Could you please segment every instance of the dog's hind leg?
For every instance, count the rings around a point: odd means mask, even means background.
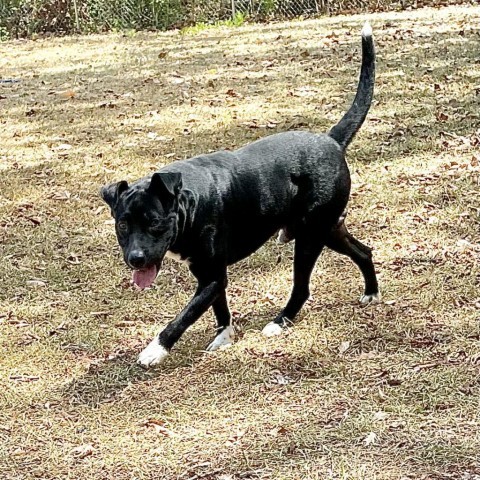
[[[222,347],[226,347],[232,344],[234,340],[235,334],[233,326],[231,323],[231,314],[228,306],[225,289],[213,303],[212,306],[217,322],[217,334],[213,341],[207,346],[207,351],[214,351]]]
[[[294,283],[292,292],[289,300],[286,306],[276,318],[265,326],[262,333],[267,336],[272,336],[279,335],[282,331],[282,329],[292,323],[295,317],[309,297],[310,293],[309,286],[311,274],[315,264],[324,246],[323,242],[316,235],[315,238],[304,236],[300,234],[296,236],[294,254]]]
[[[327,238],[326,242],[326,246],[339,253],[349,256],[362,272],[365,282],[365,289],[364,294],[360,299],[361,303],[365,304],[379,302],[380,298],[377,279],[374,266],[372,259],[372,250],[368,247],[353,237],[348,231],[342,218],[337,225],[332,229]]]
[[[284,228],[279,230],[277,238],[277,243],[281,244],[285,244],[289,242],[293,239],[292,235],[287,228],[288,227],[284,227]]]

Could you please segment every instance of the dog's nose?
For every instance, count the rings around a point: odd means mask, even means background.
[[[134,268],[141,268],[145,266],[146,262],[146,258],[144,252],[140,250],[134,250],[129,253],[128,259],[128,263]]]

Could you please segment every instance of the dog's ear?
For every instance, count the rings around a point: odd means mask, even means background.
[[[114,183],[102,187],[100,191],[100,195],[102,198],[110,207],[113,210],[120,196],[124,191],[128,189],[128,183],[125,181],[122,181]]]
[[[161,200],[168,201],[173,199],[171,198],[177,197],[182,187],[182,177],[180,173],[153,173],[150,184],[148,190],[152,192],[157,194]]]

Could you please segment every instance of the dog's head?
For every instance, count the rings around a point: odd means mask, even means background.
[[[151,285],[157,276],[163,259],[167,251],[174,242],[178,232],[178,201],[182,184],[181,173],[154,173],[149,181],[145,183],[141,182],[130,187],[126,181],[122,181],[105,186],[100,191],[101,196],[110,207],[115,223],[117,239],[122,249],[125,262],[133,271],[133,282],[142,289]]]

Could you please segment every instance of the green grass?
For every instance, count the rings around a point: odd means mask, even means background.
[[[246,19],[245,14],[237,12],[233,18],[221,21],[217,21],[213,24],[204,22],[199,22],[192,26],[184,27],[180,30],[180,35],[194,35],[205,30],[226,27],[239,27],[244,24]]]
[[[176,479],[180,480],[473,479],[480,474],[479,395],[480,330],[479,258],[480,158],[478,27],[480,7],[455,7],[264,25],[244,25],[234,29],[208,29],[189,36],[178,33],[95,36],[2,43],[0,47],[0,77],[20,79],[16,84],[0,84],[0,253],[2,257],[0,307],[0,473],[1,479]],[[139,293],[130,288],[107,208],[97,195],[102,184],[121,179],[133,180],[169,162],[221,148],[234,148],[265,135],[289,129],[326,130],[338,120],[353,98],[360,62],[360,28],[367,17],[373,25],[378,55],[375,104],[348,153],[354,183],[348,223],[353,234],[373,247],[384,303],[364,309],[356,302],[362,291],[362,278],[350,260],[327,251],[319,262],[312,281],[312,296],[290,333],[278,339],[264,339],[259,331],[284,305],[291,287],[291,247],[270,242],[253,256],[230,269],[229,297],[239,337],[232,348],[209,355],[202,351],[214,334],[211,312],[187,332],[163,366],[146,372],[134,365],[137,354],[186,303],[196,286],[187,270],[167,259],[154,289]]]

